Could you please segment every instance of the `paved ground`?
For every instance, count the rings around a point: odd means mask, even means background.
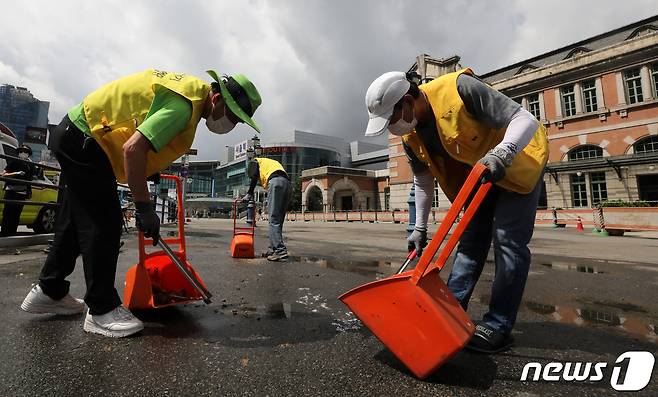
[[[634,350],[656,353],[658,345],[658,239],[630,237],[599,237],[568,230],[539,228],[532,243],[533,263],[515,332],[516,348],[504,354],[489,356],[461,352],[425,381],[416,380],[336,298],[353,287],[394,273],[404,257],[403,224],[286,223],[287,244],[294,257],[289,263],[270,263],[263,259],[237,260],[228,256],[232,223],[223,220],[193,220],[187,227],[189,259],[215,296],[212,305],[197,304],[137,313],[147,324],[142,335],[117,341],[82,332],[82,317],[32,316],[17,309],[37,276],[45,256],[37,246],[18,253],[6,249],[0,256],[0,379],[0,396],[29,395],[271,395],[384,395],[407,396],[434,395],[613,395],[609,379],[615,359],[623,352]],[[544,365],[550,362],[607,362],[603,382],[519,382],[523,366],[532,360]],[[487,264],[468,312],[475,320],[481,317],[488,301],[493,264]],[[121,253],[116,286],[122,294],[125,271],[136,261],[135,235],[130,235]],[[80,265],[71,277],[74,295],[81,296],[84,290],[82,270]],[[639,395],[658,395],[658,370],[654,369],[651,382]],[[266,225],[257,229],[257,251],[266,248]],[[449,266],[442,273],[445,280]]]

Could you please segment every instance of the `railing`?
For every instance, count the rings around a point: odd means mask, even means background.
[[[631,231],[658,231],[658,207],[604,207],[600,209],[593,208],[541,209],[536,211],[535,225],[563,227],[577,227],[580,223],[584,228],[597,229],[613,229]],[[295,222],[364,222],[373,223],[377,222],[408,223],[408,211],[404,210],[384,211],[337,211],[291,211],[287,215],[285,220]],[[442,221],[448,210],[435,209],[430,212],[428,222],[436,224]]]

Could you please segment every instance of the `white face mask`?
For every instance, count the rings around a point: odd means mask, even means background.
[[[226,115],[225,115],[218,119],[214,119],[210,114],[206,120],[206,125],[209,130],[214,133],[219,134],[225,134],[231,131],[235,126],[229,119]]]
[[[415,128],[417,124],[417,120],[415,117],[415,111],[412,107],[412,121],[408,122],[404,120],[404,111],[405,107],[403,106],[402,116],[400,118],[397,122],[393,124],[389,124],[388,129],[390,133],[397,136],[401,136],[405,135]]]
[[[22,159],[27,159],[29,158],[29,154],[24,152],[20,152],[22,153],[18,153],[18,157]]]

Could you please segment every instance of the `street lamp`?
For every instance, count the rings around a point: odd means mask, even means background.
[[[253,149],[255,157],[260,157],[262,154],[262,148],[260,144],[260,138],[256,135],[254,135],[249,141],[249,147]]]

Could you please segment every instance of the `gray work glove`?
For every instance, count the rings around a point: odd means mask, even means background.
[[[252,194],[248,193],[243,196],[241,201],[244,202],[248,202],[252,200],[253,200],[253,198]]]
[[[153,239],[153,246],[156,246],[160,236],[159,232],[160,226],[160,220],[155,211],[153,203],[149,201],[150,202],[135,202],[136,215],[135,215],[137,228],[144,233],[145,237]]]
[[[410,252],[416,249],[417,256],[421,255],[423,250],[427,244],[427,232],[426,228],[416,227],[409,237],[407,238],[408,246],[408,251]]]
[[[490,182],[495,183],[499,181],[505,177],[506,171],[506,167],[503,159],[490,151],[482,158],[477,162],[487,167],[488,171],[482,176],[481,183],[485,183]]]

